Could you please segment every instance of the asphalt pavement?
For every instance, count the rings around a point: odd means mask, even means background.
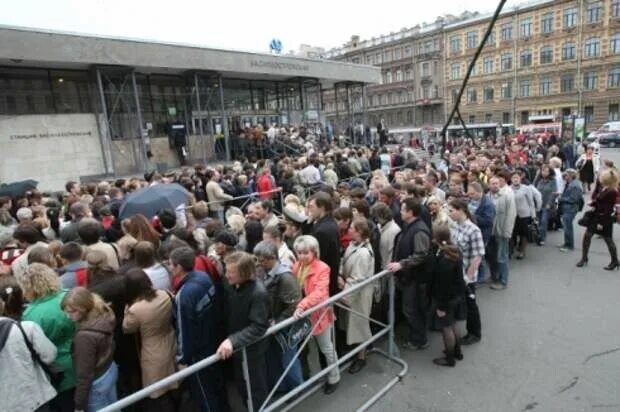
[[[562,232],[550,232],[545,246],[530,246],[525,261],[512,260],[508,289],[497,292],[486,287],[479,289],[478,302],[481,313],[483,336],[479,343],[464,348],[464,359],[454,368],[434,366],[432,359],[439,356],[443,347],[440,334],[430,333],[430,348],[417,352],[400,352],[410,367],[405,378],[372,407],[371,411],[443,411],[620,411],[620,271],[609,272],[602,269],[610,260],[604,241],[595,237],[592,243],[589,266],[577,269],[574,264],[580,259],[582,228],[576,225],[576,251],[563,254],[557,247],[562,241]],[[327,396],[319,392],[302,403],[295,411],[354,411],[394,376],[398,368],[377,355],[372,355],[365,371],[356,375],[342,374],[342,383],[335,393]],[[602,156],[620,164],[620,149],[603,149]],[[614,237],[618,245],[620,227],[616,225]]]

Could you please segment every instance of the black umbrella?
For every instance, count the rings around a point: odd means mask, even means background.
[[[32,190],[37,188],[38,182],[32,179],[28,179],[23,181],[15,182],[4,185],[0,185],[0,196],[7,196],[13,198],[17,198],[25,194],[27,191]]]
[[[119,218],[123,219],[131,217],[137,214],[141,214],[148,218],[155,216],[159,210],[167,208],[173,210],[180,205],[185,203],[189,199],[191,195],[185,188],[178,184],[174,183],[172,184],[160,184],[140,189],[128,195],[120,209]]]

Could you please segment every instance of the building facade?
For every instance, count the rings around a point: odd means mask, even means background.
[[[341,127],[362,121],[374,127],[382,118],[389,128],[418,127],[440,127],[445,119],[444,102],[445,94],[443,70],[443,27],[448,23],[472,17],[472,13],[465,13],[459,17],[447,16],[439,18],[432,24],[426,24],[375,38],[361,41],[358,36],[354,36],[341,48],[332,49],[325,53],[326,58],[354,63],[373,65],[381,68],[381,83],[367,86],[365,93],[352,85],[336,98],[333,92],[324,94],[324,109],[328,119]],[[347,107],[347,93],[351,96],[351,107]],[[367,113],[364,121],[364,107]]]
[[[547,115],[558,121],[564,116],[584,116],[588,130],[596,129],[604,122],[619,119],[620,88],[620,0],[543,0],[507,9],[500,15],[477,61],[461,100],[460,111],[466,123],[499,123],[520,125],[530,123],[532,116]],[[487,16],[446,25],[444,29],[445,71],[445,82],[449,98],[445,102],[452,108],[459,90],[478,45],[483,39],[491,17]]]

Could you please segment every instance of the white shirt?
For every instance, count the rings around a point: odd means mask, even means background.
[[[302,183],[309,185],[313,185],[317,184],[321,182],[321,176],[319,170],[312,164],[310,164],[300,171],[299,175]]]

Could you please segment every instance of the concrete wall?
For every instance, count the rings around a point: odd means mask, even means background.
[[[62,190],[67,180],[74,180],[83,175],[101,174],[105,172],[96,119],[94,114],[68,114],[66,115],[36,115],[0,116],[0,182],[9,182],[30,179],[39,180],[39,188],[43,190]]]

